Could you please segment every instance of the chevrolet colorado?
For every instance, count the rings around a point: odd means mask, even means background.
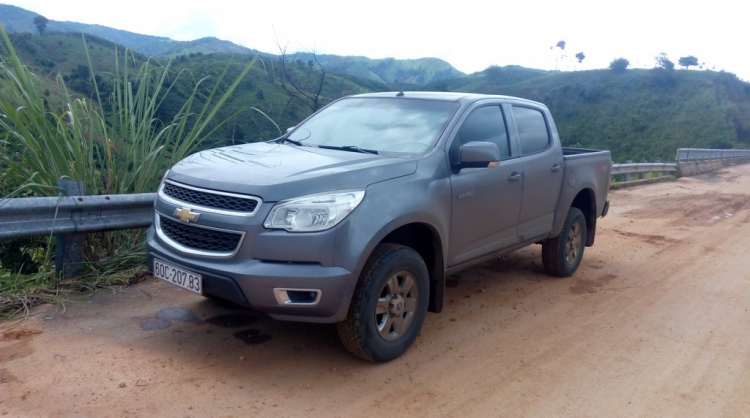
[[[607,215],[611,162],[610,152],[562,147],[552,116],[543,104],[513,97],[458,93],[398,92],[348,96],[327,105],[276,140],[201,151],[183,160],[169,170],[158,189],[154,223],[147,236],[149,266],[155,276],[202,295],[229,300],[283,320],[336,323],[341,342],[354,355],[372,362],[386,362],[403,354],[418,336],[427,312],[442,311],[446,275],[534,243],[541,244],[543,264],[549,274],[564,277],[576,272],[586,247],[594,244],[597,218]]]

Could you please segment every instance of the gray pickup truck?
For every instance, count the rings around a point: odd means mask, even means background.
[[[368,361],[385,362],[402,355],[418,336],[427,312],[442,312],[446,275],[531,244],[541,244],[543,264],[549,274],[564,277],[576,272],[586,247],[594,244],[597,218],[607,215],[611,160],[609,151],[562,148],[553,119],[545,105],[513,97],[455,93],[400,92],[368,94],[342,98],[321,109],[276,140],[201,151],[178,163],[164,176],[155,205],[155,221],[148,233],[148,264],[157,277],[204,296],[229,300],[282,320],[336,323],[341,342],[353,354]]]

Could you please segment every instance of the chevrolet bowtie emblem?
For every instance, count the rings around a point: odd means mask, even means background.
[[[201,214],[194,212],[189,208],[182,208],[175,210],[174,214],[181,222],[188,223],[192,221],[197,221]]]

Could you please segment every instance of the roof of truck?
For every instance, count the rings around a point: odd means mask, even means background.
[[[386,92],[362,94],[351,97],[396,97],[418,99],[425,99],[451,101],[462,102],[471,102],[482,99],[494,98],[497,99],[509,99],[523,101],[544,106],[543,104],[522,98],[500,95],[491,95],[471,93],[455,92],[436,92],[414,91],[404,91],[402,96],[396,96],[402,92]]]

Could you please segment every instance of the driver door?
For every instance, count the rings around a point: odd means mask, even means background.
[[[475,108],[464,120],[449,149],[449,156],[452,167],[451,184],[453,197],[452,202],[451,228],[448,253],[448,266],[451,267],[462,263],[519,243],[517,228],[522,199],[523,183],[523,166],[519,158],[512,158],[511,143],[503,110],[499,103]],[[457,164],[460,159],[460,146],[471,141],[493,142],[499,146],[502,160],[497,167],[459,169]]]

